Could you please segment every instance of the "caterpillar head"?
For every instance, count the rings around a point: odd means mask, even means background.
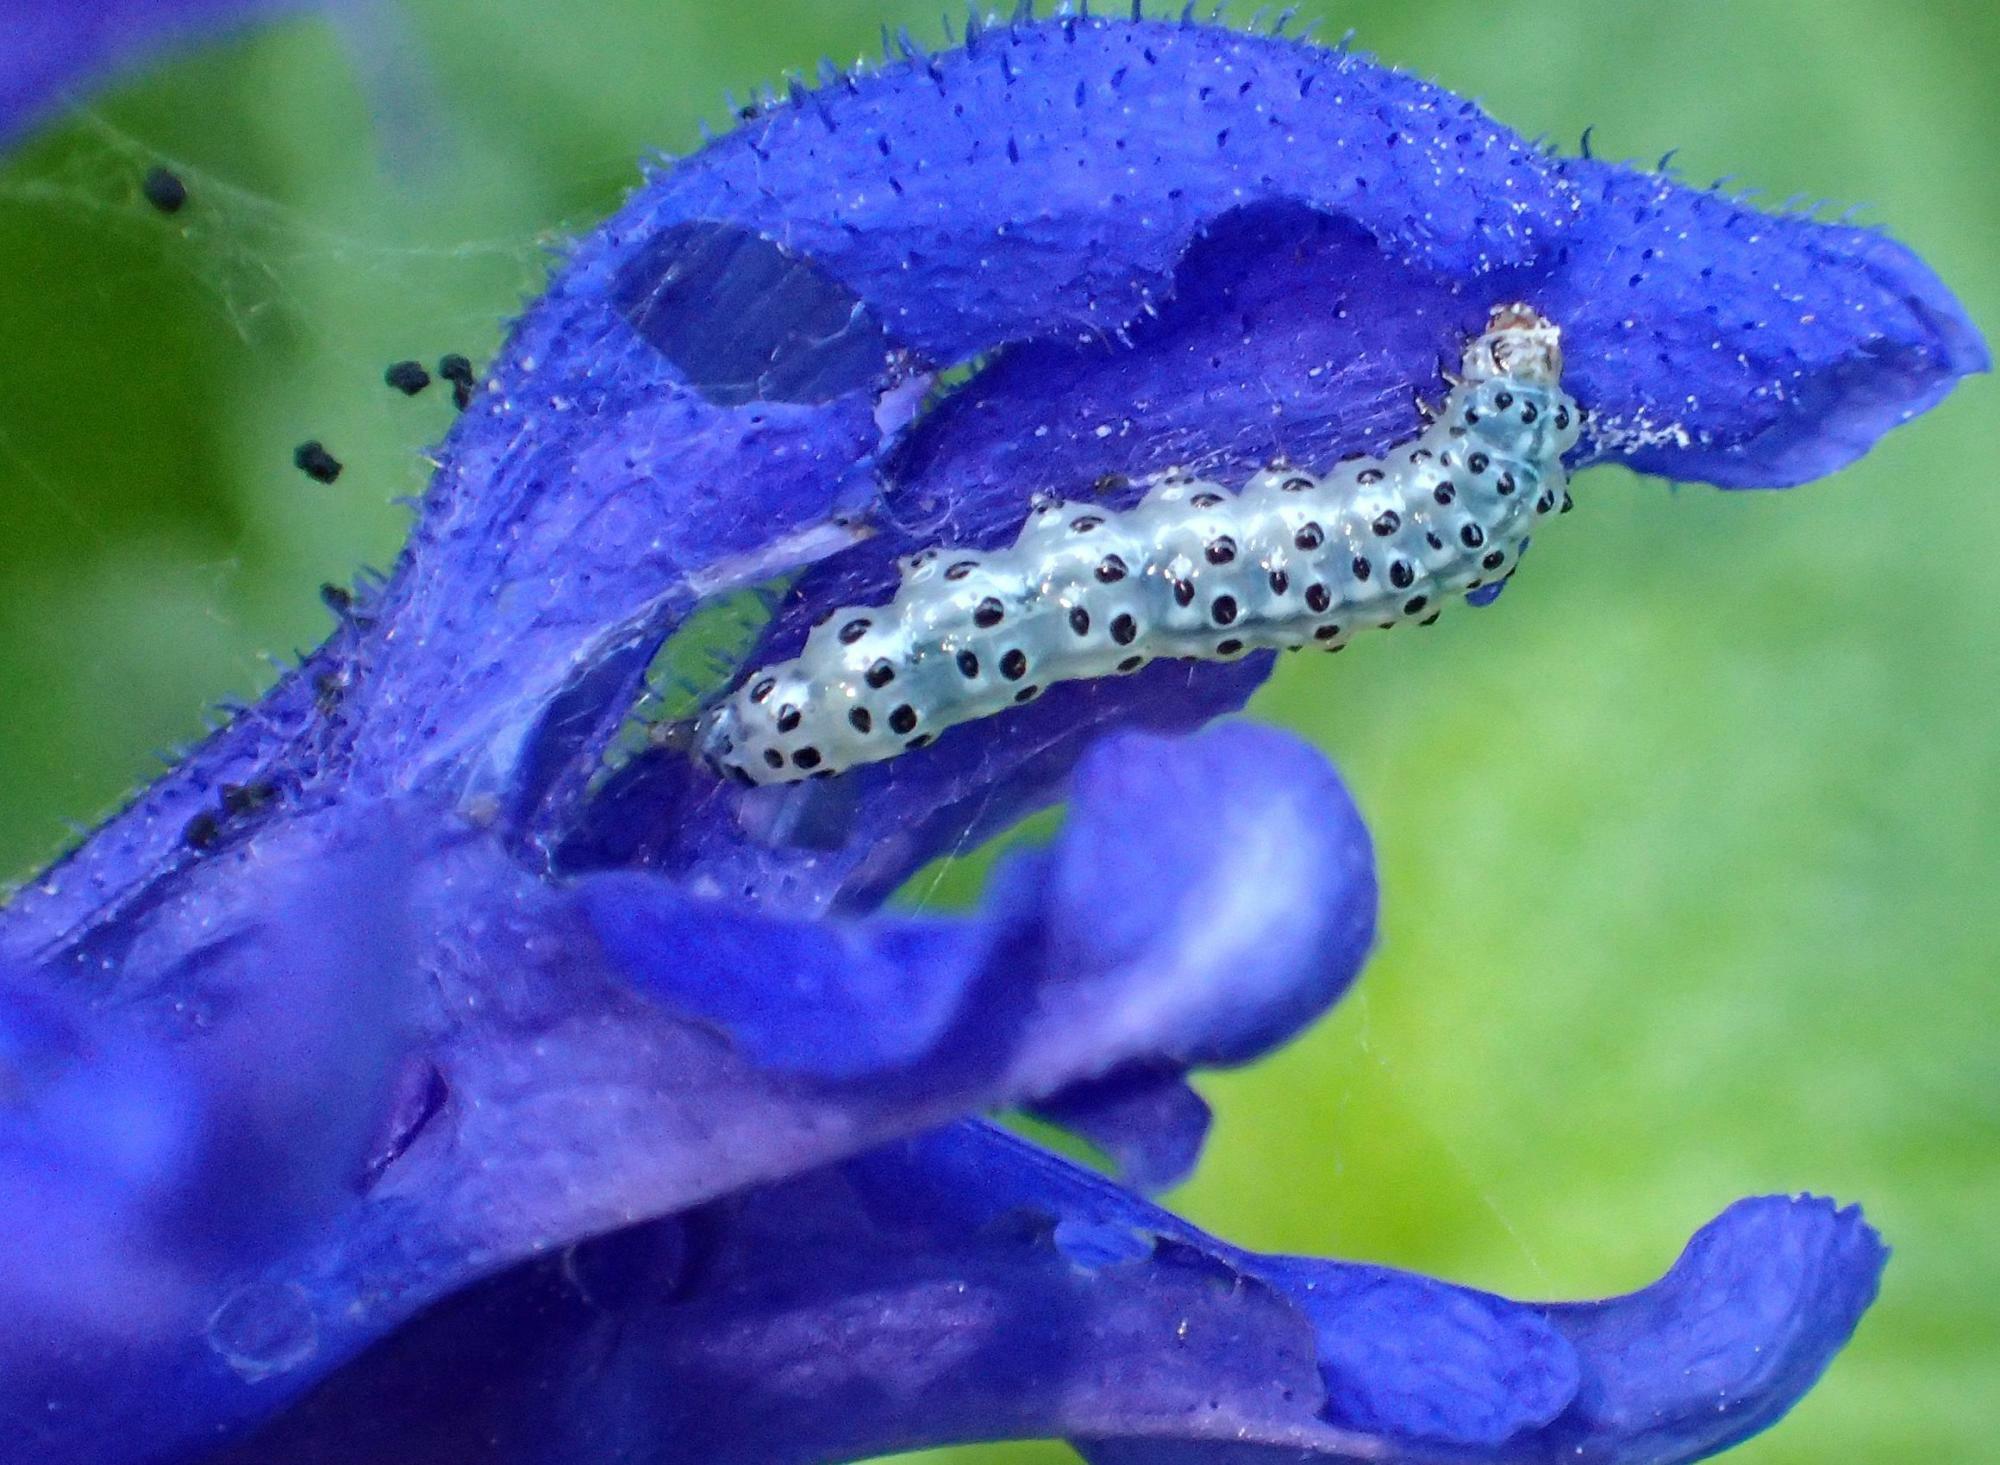
[[[1468,345],[1464,357],[1462,375],[1465,382],[1476,383],[1501,377],[1552,386],[1561,378],[1562,362],[1559,327],[1528,305],[1519,302],[1501,305],[1492,311],[1485,331]]]
[[[1486,330],[1469,345],[1465,354],[1464,374],[1449,407],[1466,431],[1474,432],[1499,452],[1518,459],[1539,459],[1553,452],[1559,456],[1574,446],[1581,432],[1581,415],[1558,385],[1562,362],[1559,328],[1527,305],[1510,303],[1493,310]]]

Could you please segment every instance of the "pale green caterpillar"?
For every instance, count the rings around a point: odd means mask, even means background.
[[[1434,618],[1446,599],[1507,575],[1536,520],[1568,505],[1562,457],[1579,439],[1581,412],[1561,388],[1560,330],[1526,305],[1501,306],[1465,351],[1461,378],[1422,433],[1377,460],[1354,459],[1320,478],[1283,468],[1262,471],[1237,491],[1171,474],[1126,511],[1069,502],[1038,507],[1011,548],[990,554],[931,550],[906,562],[901,586],[888,605],[842,608],[815,628],[798,658],[758,671],[700,720],[700,750],[717,768],[751,785],[790,782],[896,756],[952,727],[1029,701],[1054,682],[1132,672],[1153,658],[1233,659],[1260,647],[1341,646],[1363,629]]]

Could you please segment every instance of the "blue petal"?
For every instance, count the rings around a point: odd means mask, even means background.
[[[415,1040],[415,995],[403,898],[410,867],[397,824],[385,815],[359,836],[310,820],[281,837],[218,854],[201,886],[51,969],[18,974],[0,999],[0,1129],[0,1314],[0,1411],[50,1460],[100,1457],[120,1438],[161,1441],[242,1411],[244,1385],[278,1359],[301,1364],[319,1345],[300,1291],[257,1287],[256,1270],[313,1245],[345,1215],[395,1103],[397,1077]]]
[[[1245,1062],[1287,1039],[1337,1000],[1358,973],[1374,936],[1377,893],[1367,829],[1334,772],[1314,749],[1286,734],[1231,724],[1182,741],[1130,734],[1101,741],[1077,768],[1069,817],[1056,843],[1004,866],[985,912],[970,922],[889,917],[849,923],[780,918],[685,894],[652,876],[609,872],[580,879],[577,893],[608,953],[651,990],[719,1029],[756,1063],[830,1078],[908,1065],[970,1025],[993,1052],[1016,1025],[998,1005],[967,1016],[977,1004],[1014,1003],[1028,1024],[1052,1030],[1037,1044],[1066,1054],[1056,1065],[1071,1077],[1096,1078],[1126,1058],[1149,1057],[1183,1068]],[[1041,1008],[1019,1007],[1021,990],[1048,984]],[[1028,1083],[1039,1098],[1056,1086]]]
[[[760,655],[782,655],[819,610],[885,592],[907,547],[1005,538],[1037,487],[1127,500],[1138,475],[1176,461],[1229,477],[1280,453],[1314,465],[1409,432],[1411,401],[1498,296],[1531,295],[1570,331],[1595,454],[1722,484],[1785,483],[1844,461],[1987,359],[1958,306],[1912,256],[1874,234],[1764,216],[1653,177],[1544,157],[1455,98],[1352,57],[1225,31],[1067,18],[803,95],[644,187],[574,255],[516,332],[449,444],[399,576],[308,665],[18,899],[0,919],[0,954],[62,987],[10,1005],[4,1042],[44,1076],[1,1164],[27,1172],[81,1146],[105,1156],[58,1190],[12,1186],[22,1236],[76,1229],[160,1327],[125,1351],[90,1347],[84,1315],[33,1368],[0,1370],[43,1459],[87,1458],[114,1436],[169,1442],[257,1417],[439,1296],[520,1257],[809,1167],[980,1104],[1044,1097],[1170,1171],[1186,1110],[1149,1129],[1109,1118],[1119,1084],[1259,1052],[1339,994],[1366,944],[1358,825],[1322,767],[1238,733],[1196,743],[1180,792],[1086,761],[1083,812],[1062,845],[1020,861],[968,922],[844,927],[837,951],[812,949],[802,917],[864,911],[918,863],[1059,793],[1090,740],[1131,723],[1179,731],[1241,703],[1268,659],[1080,686],[794,800],[724,791],[679,751],[661,750],[598,793],[601,756],[658,644],[706,595],[801,568]],[[642,1281],[658,1322],[595,1343],[638,1360],[624,1376],[511,1327],[497,1370],[594,1402],[576,1437],[512,1415],[495,1434],[585,1456],[660,1423],[761,1460],[836,1426],[890,1448],[912,1429],[1243,1438],[1328,1454],[1364,1440],[1485,1458],[1690,1458],[1783,1411],[1853,1325],[1880,1257],[1859,1221],[1808,1202],[1723,1222],[1683,1276],[1598,1310],[1530,1309],[1390,1273],[1244,1257],[1109,1189],[965,1130],[956,1138],[575,1253],[588,1328]],[[1207,949],[1103,914],[1150,893],[1111,809],[1140,810],[1184,837],[1159,860],[1180,909],[1220,900]],[[417,811],[407,874],[370,899],[330,873],[317,919],[300,919],[298,881],[349,868],[389,789]],[[1277,828],[1327,857],[1340,899],[1298,891],[1298,866],[1227,862]],[[765,1005],[704,953],[790,958],[811,984]],[[774,1356],[839,1404],[801,1422],[762,1392]],[[937,371],[977,359],[983,369],[928,413],[916,406]],[[438,1408],[432,1427],[548,1398],[525,1392]],[[829,1317],[856,1335],[903,1320],[874,1353],[826,1349]],[[975,1369],[927,1374],[953,1340],[991,1338]],[[1146,1351],[1174,1317],[1206,1320],[1187,1350]],[[530,1272],[505,1274],[465,1306],[513,1302]],[[215,828],[226,783],[270,791]],[[763,919],[693,901],[690,890],[763,903]],[[687,885],[610,872],[563,881],[604,864],[649,865]],[[1414,1368],[1404,1337],[1454,1361],[1441,1374]],[[642,1386],[662,1368],[691,1385],[662,1403]],[[351,963],[367,1002],[324,1001]],[[417,973],[416,1034],[390,1018]],[[1294,772],[1299,792],[1244,772],[1266,762]],[[814,1271],[774,1273],[773,1238]],[[736,1271],[704,1260],[742,1239]]]
[[[0,974],[0,1169],[0,1220],[9,1241],[0,1251],[0,1363],[16,1371],[32,1367],[32,1350],[43,1338],[82,1334],[104,1341],[152,1332],[173,1315],[177,1290],[171,1262],[145,1240],[151,1216],[192,1168],[198,1125],[195,1097],[160,1045],[137,1034],[99,1034],[86,1046],[82,1014],[17,973]]]
[[[1087,1140],[1112,1161],[1125,1184],[1148,1194],[1170,1189],[1188,1178],[1195,1168],[1213,1116],[1209,1106],[1177,1072],[1130,1067],[1101,1079],[1076,1084],[1033,1106],[1032,1113]]]
[[[618,966],[646,990],[714,1027],[756,1066],[844,1080],[892,1070],[916,1062],[938,1046],[1005,938],[991,923],[884,919],[850,924],[776,918],[718,901],[692,897],[653,876],[607,873],[582,881],[578,891],[595,933]]]
[[[1351,54],[1213,27],[1074,18],[986,31],[966,49],[852,76],[758,113],[733,135],[650,177],[617,215],[577,243],[545,296],[526,313],[445,447],[410,554],[368,620],[199,757],[203,769],[282,779],[317,758],[316,686],[332,687],[352,766],[384,786],[441,788],[522,843],[575,864],[645,862],[671,873],[786,890],[816,907],[866,908],[923,861],[1055,796],[1089,738],[1126,723],[1181,731],[1242,703],[1268,658],[1066,688],[892,763],[849,775],[851,809],[798,848],[768,839],[744,805],[676,751],[657,752],[595,798],[603,756],[657,647],[706,595],[824,561],[794,583],[758,658],[784,655],[823,609],[883,596],[909,548],[1005,539],[1036,489],[1126,501],[1138,476],[1175,462],[1230,478],[1281,454],[1311,466],[1409,435],[1413,405],[1497,298],[1526,294],[1557,315],[1573,343],[1574,384],[1598,424],[1585,450],[1681,478],[1732,484],[1791,482],[1845,461],[1987,359],[1962,310],[1918,260],[1878,234],[1756,211],[1655,175],[1545,155],[1459,98]],[[201,774],[168,779],[14,914],[6,950],[42,949],[87,912],[86,889],[128,889],[173,863]],[[971,362],[981,369],[927,413],[916,408],[937,372]],[[767,295],[784,310],[735,308]]]
[[[357,1364],[254,1442],[240,1458],[336,1462],[475,1454],[503,1465],[552,1465],[637,1452],[716,1464],[829,1461],[952,1441],[1066,1435],[1097,1465],[1263,1465],[1324,1459],[1451,1465],[1681,1465],[1770,1424],[1795,1402],[1845,1341],[1873,1293],[1884,1253],[1859,1215],[1809,1198],[1742,1201],[1704,1229],[1665,1279],[1629,1297],[1585,1305],[1529,1305],[1379,1267],[1254,1255],[1224,1245],[1085,1172],[981,1125],[960,1125],[685,1220],[604,1239],[463,1293]]]
[[[86,1299],[40,1298],[49,1325],[19,1339],[35,1368],[0,1373],[0,1414],[40,1400],[38,1450],[50,1462],[90,1458],[107,1424],[87,1403],[108,1392],[128,1402],[116,1428],[163,1441],[220,1437],[278,1407],[435,1300],[502,1268],[645,1217],[671,1214],[982,1108],[1053,1098],[1112,1072],[1171,1073],[1279,1040],[1345,989],[1365,953],[1375,894],[1364,830],[1323,760],[1287,735],[1231,726],[1181,742],[1114,737],[1084,763],[1070,825],[1052,847],[1010,861],[983,909],[967,917],[814,921],[764,914],[645,875],[610,871],[558,886],[519,866],[489,836],[452,827],[423,805],[365,805],[268,821],[153,895],[153,909],[102,938],[119,943],[115,988],[96,990],[100,1011],[66,1025],[66,991],[103,968],[103,945],[41,979],[55,1007],[13,1007],[4,1048],[64,1053],[155,1013],[224,1008],[155,1063],[113,1047],[98,1068],[72,1066],[21,1126],[30,1168],[51,1149],[121,1155],[117,1116],[148,1108],[165,1124],[186,1084],[211,1141],[167,1149],[136,1181],[64,1160],[78,1194],[20,1198],[7,1213],[18,1235],[163,1230],[137,1257],[171,1273],[145,1349],[75,1360],[47,1340],[81,1336]],[[1094,932],[1105,898],[1138,899],[1141,876],[1157,931]],[[1163,854],[1155,843],[1199,792],[1207,838]],[[103,1275],[148,1281],[136,1264]]]
[[[304,7],[306,0],[94,0],[88,5],[52,5],[30,0],[13,0],[0,11],[0,145],[11,143],[19,133],[54,112],[114,70],[135,66],[163,52],[266,14]]]
[[[1247,726],[1225,726],[1181,742],[1131,734],[1099,743],[1076,769],[1070,814],[1056,845],[1005,870],[984,921],[973,925],[894,918],[853,925],[778,920],[691,899],[644,876],[603,873],[580,885],[601,940],[653,989],[719,1027],[756,1063],[833,1078],[910,1063],[944,1042],[998,959],[1019,985],[1060,977],[1067,1044],[1095,1048],[1099,1066],[1076,1088],[1035,1090],[1045,1115],[1107,1145],[1142,1189],[1160,1188],[1182,1177],[1197,1156],[1208,1111],[1175,1077],[1190,1067],[1244,1063],[1287,1039],[1337,1001],[1358,973],[1374,938],[1377,890],[1367,829],[1337,777],[1315,750],[1291,737]],[[1123,1028],[1135,1022],[1151,1032],[1153,1067],[1112,1072]],[[975,1023],[989,1047],[1002,1044],[1006,1018],[986,1012]]]
[[[1568,386],[1594,415],[1586,453],[1621,460],[1638,471],[1732,487],[1789,486],[1830,473],[1865,453],[1884,433],[1937,404],[1964,375],[1990,370],[1990,351],[1957,299],[1915,254],[1878,232],[1754,210],[1746,202],[1602,163],[1571,162],[1565,168],[1584,205],[1566,261],[1534,290],[1564,324]]]
[[[1367,828],[1331,768],[1314,749],[1294,737],[1246,725],[1226,725],[1182,744],[1136,735],[1097,745],[1078,768],[1074,809],[1053,859],[1052,884],[1057,916],[1050,960],[1060,968],[1083,971],[1125,970],[1129,990],[1155,1011],[1185,999],[1192,1020],[1174,1055],[1186,1066],[1242,1063],[1289,1038],[1338,999],[1357,974],[1374,937],[1377,893]],[[1229,972],[1230,1010],[1209,1012],[1203,992],[1216,972]]]
[[[742,803],[664,753],[593,805],[583,783],[648,652],[706,590],[826,558],[793,586],[756,660],[787,655],[820,612],[886,596],[900,555],[933,543],[987,545],[1012,535],[1034,490],[1127,501],[1141,475],[1177,463],[1232,478],[1280,454],[1315,465],[1410,434],[1413,405],[1498,298],[1533,297],[1573,332],[1578,389],[1598,420],[1588,451],[1685,478],[1779,482],[1837,463],[1985,360],[1965,316],[1916,260],[1871,233],[1761,215],[1657,177],[1547,157],[1458,98],[1350,55],[1215,28],[1075,19],[987,34],[969,50],[857,77],[758,115],[736,134],[657,176],[577,250],[550,294],[521,322],[481,401],[451,440],[413,564],[382,613],[405,630],[371,678],[375,755],[490,785],[537,840],[637,853],[681,874],[715,861],[766,880],[807,880],[819,900],[862,903],[967,832],[990,793],[1009,811],[1048,797],[1084,741],[1073,729],[1136,718],[1185,727],[1238,702],[1268,660],[1069,690],[851,779],[861,814],[804,853],[743,848]],[[856,322],[831,338],[728,306],[753,283],[774,281],[802,316]],[[911,418],[911,397],[937,370],[977,359],[982,369],[930,412]],[[592,716],[570,711],[579,688],[599,705]],[[680,290],[683,267],[714,288]]]
[[[1611,1465],[1697,1458],[1727,1448],[1773,1424],[1816,1381],[1874,1300],[1887,1250],[1856,1208],[1839,1209],[1815,1196],[1772,1196],[1740,1201],[1697,1235],[1669,1274],[1652,1288],[1607,1302],[1550,1308],[1548,1314],[1590,1364],[1587,1384],[1554,1433],[1579,1459]]]
[[[1005,1216],[1044,1212],[1064,1224],[1141,1230],[1223,1262],[1238,1280],[1268,1287],[1295,1307],[1312,1332],[1323,1394],[1305,1406],[1346,1433],[1433,1444],[1496,1446],[1555,1420],[1575,1395],[1580,1374],[1573,1348],[1537,1311],[1486,1294],[1385,1268],[1246,1253],[1228,1247],[1094,1176],[981,1125],[965,1124],[858,1160],[852,1168],[885,1195],[896,1185],[912,1211],[935,1225],[990,1228]],[[1241,1385],[1255,1379],[1255,1362],[1250,1360],[1224,1374]]]

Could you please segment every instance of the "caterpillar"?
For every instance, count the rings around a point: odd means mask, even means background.
[[[1157,657],[1230,660],[1260,648],[1342,647],[1362,629],[1434,620],[1445,598],[1493,584],[1511,571],[1537,519],[1570,506],[1562,457],[1579,439],[1583,414],[1561,388],[1560,329],[1527,304],[1501,305],[1464,351],[1461,376],[1420,434],[1377,459],[1352,459],[1320,478],[1279,466],[1256,474],[1235,494],[1214,483],[1169,472],[1129,510],[1045,500],[1034,509],[1010,549],[988,553],[930,549],[905,560],[900,587],[887,605],[842,608],[818,624],[795,659],[756,671],[702,717],[695,734],[700,751],[720,772],[752,786],[826,777],[925,745],[950,728],[1030,701],[1055,682],[1130,673]]]

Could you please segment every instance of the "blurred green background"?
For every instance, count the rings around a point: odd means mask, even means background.
[[[1207,1162],[1174,1204],[1238,1243],[1385,1261],[1520,1295],[1597,1295],[1649,1280],[1702,1220],[1740,1193],[1809,1188],[1863,1201],[1897,1249],[1882,1301],[1824,1385],[1785,1426],[1735,1456],[1750,1465],[1978,1465],[2000,1431],[2000,868],[2000,583],[1990,381],[1980,380],[1837,479],[1786,495],[1728,495],[1593,472],[1571,517],[1495,610],[1360,646],[1337,664],[1288,662],[1252,712],[1307,732],[1340,761],[1376,827],[1385,878],[1385,939],[1356,997],[1304,1040],[1253,1070],[1203,1081],[1220,1114]],[[437,389],[409,402],[380,385],[389,360],[487,351],[542,271],[545,245],[611,209],[644,149],[692,147],[697,118],[784,68],[873,49],[881,19],[940,38],[929,2],[415,0],[273,29],[126,82],[0,169],[0,872],[26,873],[202,727],[206,705],[268,684],[266,657],[312,643],[326,624],[315,587],[390,560],[449,406]],[[1648,160],[1676,146],[1684,174],[1857,203],[1929,257],[1989,329],[2000,326],[2000,7],[1868,0],[1474,3],[1349,0],[1305,9],[1381,56],[1479,96],[1513,126]],[[183,169],[193,201],[170,220],[137,200],[136,178],[158,157]],[[925,1456],[962,1465],[1070,1460],[1061,1446],[1030,1444]],[[291,470],[292,445],[322,437],[348,467],[330,488]],[[979,862],[924,882],[927,900],[969,898]]]

